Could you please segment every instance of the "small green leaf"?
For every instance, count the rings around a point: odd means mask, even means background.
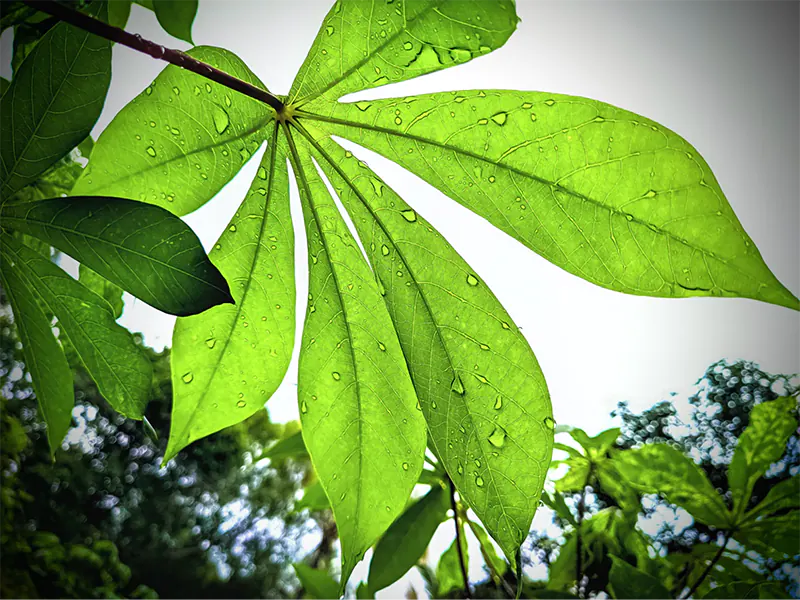
[[[18,190],[36,179],[86,137],[98,119],[109,87],[111,74],[111,43],[87,32],[60,22],[45,34],[22,64],[4,93],[0,105],[0,128],[3,132],[0,148],[0,197],[7,200]],[[99,3],[91,12],[95,16],[105,12],[105,3]]]
[[[421,471],[426,444],[425,421],[416,407],[417,400],[398,339],[373,275],[304,146],[299,148],[289,136],[292,165],[298,183],[307,235],[309,263],[309,298],[299,363],[298,390],[303,436],[316,471],[332,505],[342,546],[342,589],[362,555],[402,512]]]
[[[526,539],[547,472],[555,424],[544,377],[532,350],[506,311],[478,275],[427,221],[361,162],[331,140],[322,137],[316,143],[324,159],[319,162],[350,215],[365,248],[398,335],[428,427],[431,443],[463,500],[473,509],[492,537],[496,540],[512,562],[521,543]]]
[[[323,122],[326,130],[372,149],[403,166],[559,267],[607,289],[638,295],[662,297],[718,296],[751,298],[795,309],[800,308],[800,301],[773,276],[736,217],[707,163],[686,140],[654,121],[598,101],[552,93],[497,90],[474,90],[375,100],[365,110],[356,103],[333,103],[323,98],[303,107],[302,116]]]
[[[622,559],[611,555],[612,565],[609,578],[613,593],[613,597],[617,599],[628,599],[632,598],[661,600],[673,597],[656,578],[634,567]]]
[[[441,556],[436,571],[436,575],[438,582],[438,590],[437,597],[444,597],[454,590],[463,590],[466,586],[460,564],[457,543],[457,538],[453,542]],[[459,521],[461,548],[463,554],[464,564],[468,569],[469,561],[469,555],[463,523],[463,521]]]
[[[131,0],[112,0],[108,2],[108,23],[113,26],[124,29],[128,21],[130,14],[132,4]]]
[[[405,511],[391,526],[376,545],[370,565],[368,581],[370,591],[374,593],[390,585],[399,579],[414,566],[426,550],[435,531],[445,518],[449,505],[447,494],[440,485],[434,485],[424,497],[410,505]]]
[[[552,494],[543,491],[542,497],[542,501],[560,517],[565,520],[574,527],[577,527],[577,523],[574,516],[566,503],[562,494],[557,492]]]
[[[107,280],[82,263],[79,267],[79,281],[87,288],[104,299],[111,306],[115,320],[121,317],[124,308],[123,290],[117,285]]]
[[[163,29],[172,36],[187,42],[193,44],[191,31],[198,7],[198,0],[152,0],[152,8],[155,13],[158,20]]]
[[[570,433],[574,440],[580,444],[584,449],[587,455],[592,457],[604,455],[609,449],[613,447],[620,434],[620,429],[616,428],[608,429],[593,437],[589,436],[581,429],[577,428],[573,428]]]
[[[324,600],[335,599],[341,597],[338,591],[339,585],[326,571],[313,568],[307,565],[300,563],[295,563],[293,566],[297,576],[306,593],[313,598]]]
[[[466,62],[502,46],[514,31],[518,21],[513,0],[485,2],[426,0],[410,2],[369,3],[358,0],[337,0],[325,19],[311,48],[291,88],[288,101],[301,105],[319,96],[334,99],[349,93],[406,80]]]
[[[555,488],[557,492],[564,493],[580,491],[589,483],[591,464],[588,460],[582,457],[572,457],[562,463],[568,465],[569,469],[563,477],[555,481]]]
[[[745,522],[783,510],[787,509],[800,510],[800,475],[795,475],[776,484],[769,491],[766,497],[747,514],[744,520]]]
[[[271,447],[263,454],[263,458],[267,458],[274,460],[289,458],[308,458],[308,452],[302,437],[302,431],[299,431],[294,434],[287,437],[279,441]]]
[[[784,397],[756,405],[751,411],[749,424],[738,440],[728,471],[729,483],[733,498],[734,512],[739,518],[747,508],[755,484],[767,470],[771,464],[779,460],[785,451],[788,438],[794,433],[797,427],[797,399],[793,397]]]
[[[320,482],[318,481],[306,488],[303,496],[295,505],[295,512],[306,509],[310,511],[321,511],[331,508],[330,502]]]
[[[642,493],[658,493],[665,497],[667,501],[683,507],[697,520],[713,527],[726,528],[730,526],[732,517],[722,498],[716,491],[700,468],[690,459],[674,448],[665,444],[651,444],[637,449],[620,452],[614,459],[617,471],[627,480],[628,485]]]
[[[362,582],[357,586],[356,593],[356,600],[373,600],[375,595],[371,593],[366,582]]]
[[[27,369],[30,373],[33,387],[41,413],[47,427],[47,438],[52,456],[58,449],[70,426],[72,409],[74,404],[72,371],[50,325],[50,319],[39,304],[37,291],[30,286],[20,271],[13,257],[7,254],[2,245],[3,255],[0,264],[0,275],[4,291],[9,298]]]
[[[493,577],[502,577],[508,569],[508,565],[504,559],[498,555],[496,550],[484,528],[479,524],[471,520],[466,520],[469,526],[479,543],[481,552],[484,562],[490,570]]]
[[[111,307],[100,297],[76,281],[54,263],[8,236],[4,241],[4,251],[11,259],[20,278],[24,279],[28,287],[36,291],[43,307],[57,318],[62,332],[66,335],[101,394],[115,410],[130,418],[141,419],[149,399],[152,374],[152,364],[136,344],[128,331],[116,323]]]
[[[41,239],[88,266],[102,276],[158,309],[175,315],[189,315],[232,300],[227,283],[205,254],[196,236],[185,223],[162,208],[126,199],[99,197],[73,197],[2,206],[0,213],[4,226]]]
[[[285,142],[278,142],[278,127],[273,127],[269,146],[245,199],[210,253],[210,258],[231,286],[234,305],[220,305],[200,314],[178,320],[173,331],[172,368],[173,392],[172,426],[165,461],[187,445],[200,438],[242,421],[261,409],[281,383],[290,361],[294,344],[295,317],[294,241],[289,202],[289,190]]]
[[[202,206],[224,186],[256,151],[271,130],[265,127],[275,113],[265,104],[213,82],[192,72],[170,65],[140,94],[116,115],[97,140],[87,167],[72,191],[73,195],[96,195],[132,198],[161,206],[178,215],[184,215]],[[189,51],[189,55],[259,87],[265,87],[239,58],[226,50],[210,47],[197,47]]]

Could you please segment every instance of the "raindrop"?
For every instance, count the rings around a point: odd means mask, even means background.
[[[401,215],[409,222],[415,222],[417,218],[417,215],[415,211],[411,209],[407,209],[409,210],[405,210],[401,211]]]
[[[480,468],[482,463],[481,463],[480,459],[475,459],[474,462],[476,466],[476,467]]]
[[[548,416],[544,420],[544,424],[547,429],[551,430],[551,431],[555,429],[556,422],[553,418]]]
[[[505,112],[499,112],[494,115],[491,118],[493,122],[500,126],[502,126],[506,123],[508,114]]]
[[[180,89],[177,87],[173,87],[172,90],[175,95],[180,95]]]
[[[403,46],[405,50],[412,50],[413,48],[413,44],[409,41],[405,41],[407,42],[404,42]]]
[[[300,410],[302,414],[306,414],[308,411],[308,409],[306,401],[302,401],[300,406]]]
[[[341,375],[337,372],[333,372],[332,375],[333,379],[337,381],[338,381],[341,379]]]
[[[152,86],[148,86],[145,91],[146,95],[151,95],[153,90],[153,88]]]
[[[329,25],[329,26],[326,27],[326,32],[328,36],[334,35],[333,34],[335,30],[334,27]]]
[[[226,106],[231,107],[231,101],[230,97],[226,95],[224,98],[224,103],[225,101]]]
[[[215,105],[212,116],[215,128],[218,134],[224,133],[228,127],[230,122],[228,114],[225,110],[220,107]]]
[[[237,403],[237,407],[240,408],[244,408],[246,405],[246,401],[243,400],[239,400]]]
[[[258,177],[263,180],[267,180],[267,172],[266,170],[263,166],[258,168]]]
[[[388,256],[390,252],[390,251],[387,245],[383,244],[381,248],[381,252],[383,256]]]
[[[207,93],[211,93],[212,89],[211,85],[207,83],[205,84],[205,88],[207,92]]]
[[[472,274],[468,274],[466,279],[467,283],[471,286],[477,286],[479,282],[477,278]]]
[[[371,106],[371,102],[361,101],[355,103],[356,107],[360,110],[362,111],[366,111]]]
[[[647,191],[644,196],[646,198],[651,198],[656,196],[657,192],[651,189],[652,190]]]
[[[214,348],[216,343],[216,339],[212,337],[208,338],[205,342],[206,346],[210,349]]]
[[[386,351],[386,347],[382,342],[378,342],[379,349],[384,352]]]
[[[510,330],[510,326],[507,322],[503,321],[502,324],[503,329]]]
[[[409,469],[409,463],[405,462],[402,465],[403,470],[408,471]]]
[[[187,384],[192,382],[193,380],[193,373],[191,372],[186,372],[182,377],[182,381]]]
[[[457,467],[457,471],[459,475],[463,475],[463,465],[459,463]]]
[[[476,478],[475,482],[478,487],[483,487],[484,483],[484,482],[481,476],[478,475]]]
[[[233,225],[230,225],[229,230],[231,232],[236,232],[237,230],[237,228],[235,224],[231,224]]]
[[[494,409],[499,410],[501,409],[503,404],[502,395],[498,394],[496,397],[494,405]]]
[[[402,120],[399,116],[395,118],[395,124],[398,125],[402,124]]]
[[[154,147],[152,146],[148,146],[146,149],[147,154],[152,157],[155,157],[156,155],[156,151]]]
[[[490,349],[490,347],[488,345],[484,344],[480,344],[480,349],[485,351],[489,351]]]
[[[451,391],[452,391],[460,395],[464,395],[465,391],[462,380],[458,374],[453,379],[451,383]]]
[[[506,432],[502,428],[498,426],[489,437],[488,440],[492,445],[499,448],[503,446],[506,438]]]
[[[548,106],[552,106],[555,104],[555,100],[551,99],[547,99],[549,100],[545,100],[545,104]]]

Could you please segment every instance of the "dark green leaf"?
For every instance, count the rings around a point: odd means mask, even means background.
[[[272,460],[277,460],[287,458],[308,458],[308,452],[302,437],[302,432],[299,431],[281,440],[280,440],[266,451],[263,455],[263,458],[268,458]]]
[[[433,535],[440,524],[445,518],[449,506],[448,497],[441,485],[434,485],[423,498],[413,503],[389,528],[376,545],[370,565],[368,581],[370,591],[374,593],[394,583],[413,567],[424,553]]]
[[[380,3],[355,0],[337,0],[325,19],[315,40],[292,86],[289,96],[290,103],[303,105],[320,96],[334,100],[349,93],[402,81],[466,62],[502,46],[513,32],[518,21],[513,1],[475,2],[468,0],[417,0]]]
[[[113,26],[124,29],[128,21],[131,9],[132,0],[111,0],[108,4],[108,23]]]
[[[304,495],[295,505],[295,510],[298,511],[305,509],[312,511],[319,511],[331,508],[328,498],[321,484],[317,481],[305,489]]]
[[[278,128],[272,127],[273,134],[262,162],[244,200],[210,253],[210,258],[231,286],[235,305],[219,305],[199,315],[177,320],[173,334],[172,364],[173,394],[172,426],[165,460],[171,458],[185,446],[200,438],[242,421],[261,409],[280,384],[291,360],[296,325],[295,317],[294,241],[291,220],[285,142],[278,142]]]
[[[722,498],[716,491],[700,468],[690,459],[674,448],[665,444],[651,444],[638,449],[621,452],[614,459],[617,470],[632,488],[642,493],[659,493],[669,501],[686,509],[696,520],[715,527],[727,528],[732,518]]]
[[[631,294],[662,297],[718,296],[753,298],[798,310],[800,303],[772,274],[732,210],[706,162],[688,142],[656,122],[601,102],[559,94],[497,90],[476,90],[337,104],[322,98],[303,108],[303,116],[324,122],[325,130],[363,145],[400,164],[558,266],[597,285]]]
[[[42,239],[159,310],[178,315],[189,315],[232,300],[227,283],[205,254],[196,236],[185,223],[162,208],[139,202],[117,198],[95,197],[74,197],[3,206],[0,212],[4,226]]]
[[[187,42],[193,44],[191,31],[198,7],[198,0],[152,0],[152,8],[155,13],[160,24],[164,30],[172,36]]]
[[[657,579],[638,569],[616,556],[611,556],[612,565],[609,578],[614,598],[621,599],[637,598],[658,600],[671,598],[671,595]]]
[[[100,195],[132,198],[159,205],[178,215],[188,214],[206,203],[235,175],[258,148],[271,130],[265,127],[275,113],[265,104],[215,83],[192,72],[170,65],[140,94],[118,113],[96,141],[90,162],[73,190],[74,195]],[[264,86],[238,57],[225,50],[211,47],[198,47],[190,50],[189,55],[259,87]]]
[[[759,582],[743,581],[739,581],[715,587],[700,598],[704,599],[729,599],[733,598],[745,600],[750,599],[760,599],[793,598],[787,590],[785,586],[782,582],[774,581],[763,581]]]
[[[325,571],[313,568],[307,565],[300,563],[295,563],[293,566],[298,578],[306,592],[310,597],[322,600],[340,598],[338,590],[339,586],[335,580]]]
[[[36,179],[86,137],[98,119],[109,87],[111,72],[111,57],[110,42],[60,22],[43,36],[18,70],[0,102],[0,128],[3,132],[0,148],[0,196],[5,199],[10,198],[15,192]],[[105,11],[105,3],[98,3],[94,13]]]
[[[114,409],[130,418],[141,419],[149,399],[152,373],[151,363],[134,341],[130,333],[115,322],[115,317],[109,303],[76,281],[55,264],[35,251],[25,247],[9,236],[4,241],[4,251],[11,259],[19,277],[25,280],[28,287],[35,290],[44,308],[58,319],[60,330],[66,335],[87,371],[97,385],[99,391]]]
[[[444,597],[454,590],[463,590],[466,583],[464,579],[460,564],[458,552],[457,541],[455,538],[453,542],[449,547],[441,556],[436,571],[436,575],[438,582],[438,590],[437,597]],[[465,566],[468,568],[469,562],[469,556],[467,543],[463,525],[463,521],[459,521],[461,546]]]
[[[759,552],[771,554],[768,549],[773,549],[779,553],[793,557],[800,555],[800,511],[793,511],[786,514],[765,518],[743,526],[738,530],[734,532],[735,539],[746,546]]]
[[[795,475],[776,484],[769,491],[766,497],[747,514],[745,521],[748,521],[758,517],[766,516],[772,513],[787,509],[800,510],[800,475]]]
[[[122,314],[124,306],[123,295],[123,290],[117,285],[107,280],[82,263],[79,267],[79,281],[87,288],[103,298],[111,306],[115,320],[118,319]]]
[[[27,370],[30,374],[40,410],[47,427],[47,437],[52,455],[58,449],[69,428],[74,401],[72,372],[64,354],[50,327],[50,317],[46,315],[38,301],[38,293],[21,274],[14,258],[6,253],[4,245],[0,269],[3,288],[10,302],[18,335],[21,342]]]
[[[738,440],[728,472],[729,485],[733,496],[734,510],[737,517],[741,517],[748,506],[754,485],[774,462],[778,461],[784,453],[788,439],[797,429],[797,399],[793,397],[785,397],[756,405],[752,410],[749,424]]]
[[[421,412],[415,409],[416,396],[396,334],[373,275],[308,154],[290,139],[292,166],[298,181],[307,235],[309,263],[309,299],[299,364],[298,389],[303,436],[316,470],[332,505],[342,545],[342,587],[346,582],[354,566],[373,543],[402,512],[421,471],[426,444],[425,423]]]

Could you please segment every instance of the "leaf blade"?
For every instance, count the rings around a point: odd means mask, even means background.
[[[194,45],[192,38],[192,27],[198,8],[198,0],[152,0],[153,9],[160,24],[164,30],[172,36]]]
[[[658,579],[634,567],[622,559],[611,555],[612,565],[609,578],[616,599],[632,598],[653,599],[657,600],[671,598],[671,594],[661,583]]]
[[[208,259],[196,236],[186,224],[170,213],[159,207],[125,199],[91,196],[48,200],[2,206],[0,213],[5,225],[43,240],[88,266],[102,276],[162,311],[178,315],[192,314],[231,300],[227,282]]]

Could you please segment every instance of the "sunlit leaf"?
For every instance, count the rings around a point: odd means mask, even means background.
[[[47,438],[52,455],[58,449],[70,426],[72,409],[74,404],[72,371],[50,325],[50,318],[43,310],[38,301],[38,293],[21,274],[14,258],[6,253],[6,245],[1,245],[2,259],[0,263],[0,273],[3,289],[10,302],[18,335],[21,342],[26,369],[30,372],[33,387],[43,419],[47,426]]]
[[[195,314],[220,303],[231,302],[231,297],[226,281],[208,259],[197,237],[185,223],[160,207],[120,198],[96,197],[73,197],[28,203],[5,205],[0,212],[4,226],[41,239],[88,266],[99,274],[132,294],[162,311],[178,315]]]
[[[435,450],[463,499],[472,508],[512,562],[527,534],[539,499],[551,454],[554,422],[545,381],[533,352],[513,321],[483,281],[435,229],[365,165],[329,139],[320,139],[321,165],[350,215],[369,257],[401,343]]]
[[[292,86],[288,101],[301,106],[319,96],[334,99],[349,93],[402,81],[466,62],[502,46],[514,31],[518,20],[513,1],[475,2],[468,0],[410,0],[381,3],[352,0],[337,0],[329,12]]]
[[[425,496],[408,507],[405,511],[391,526],[376,545],[370,565],[368,582],[370,591],[374,593],[390,585],[399,579],[415,565],[427,548],[433,535],[440,524],[445,518],[449,504],[447,495],[441,485],[434,485]]]
[[[43,307],[57,318],[62,332],[69,340],[87,371],[97,385],[99,391],[114,409],[130,418],[141,419],[149,399],[152,373],[151,363],[136,344],[128,331],[116,323],[111,306],[100,297],[73,279],[62,269],[33,250],[25,247],[9,236],[4,243],[4,250],[13,262],[18,277],[25,280],[28,287],[34,290]]]
[[[732,518],[722,498],[716,491],[697,464],[674,448],[665,444],[651,444],[638,449],[621,452],[614,459],[617,470],[626,480],[631,487],[642,493],[659,493],[669,501],[684,508],[697,520],[711,526],[722,528],[728,527]]]
[[[620,429],[616,428],[608,429],[593,437],[588,435],[581,429],[577,428],[573,428],[570,433],[574,440],[580,444],[584,449],[588,456],[603,456],[609,449],[613,447],[620,434]]]
[[[773,276],[736,217],[706,162],[689,143],[657,122],[598,101],[550,93],[495,90],[476,90],[351,103],[333,103],[321,99],[303,108],[302,116],[324,121],[326,130],[365,146],[402,165],[555,264],[597,285],[631,294],[663,297],[724,296],[752,298],[796,309],[800,302]]]
[[[192,25],[196,15],[198,7],[198,0],[152,0],[152,7],[160,24],[164,30],[172,36],[192,44]]]
[[[453,543],[449,547],[440,557],[436,570],[436,575],[438,582],[438,592],[437,597],[444,597],[452,591],[459,589],[464,589],[467,583],[464,579],[459,558],[457,540],[454,539]],[[464,565],[468,570],[469,562],[469,556],[464,529],[463,521],[459,521],[460,536]]]
[[[18,190],[34,180],[71,150],[88,135],[100,115],[111,78],[111,42],[60,22],[44,35],[17,71],[12,82],[4,92],[0,104],[0,128],[3,132],[0,148],[0,197],[7,200]],[[97,3],[90,13],[105,12],[105,3]]]
[[[303,436],[316,471],[332,505],[342,546],[342,587],[363,554],[403,510],[421,471],[426,443],[425,424],[421,412],[415,409],[416,396],[394,328],[374,277],[305,148],[298,148],[290,137],[292,167],[297,177],[307,235],[309,263],[309,301],[304,328],[298,378],[298,393]]]
[[[123,311],[124,305],[122,288],[102,277],[82,263],[79,267],[79,281],[86,287],[104,299],[111,306],[115,320],[119,318]]]
[[[657,579],[631,565],[625,561],[615,556],[611,556],[612,565],[609,578],[614,598],[621,599],[637,598],[644,599],[668,599],[672,596]]]
[[[295,563],[293,566],[296,574],[306,592],[310,597],[322,600],[339,598],[338,590],[339,586],[335,580],[325,571],[313,568],[307,565],[300,563]]]
[[[555,488],[557,492],[564,493],[580,491],[588,485],[591,474],[591,463],[586,459],[582,457],[575,457],[565,460],[564,464],[568,465],[569,469],[565,475],[559,479],[555,481]]]
[[[303,496],[295,505],[295,510],[298,511],[306,509],[310,511],[319,511],[331,508],[328,498],[321,484],[318,481],[306,488]]]
[[[289,193],[285,143],[278,143],[278,129],[273,126],[268,148],[244,201],[208,256],[229,283],[235,304],[219,305],[201,314],[177,320],[173,334],[172,364],[173,404],[171,432],[165,460],[169,459],[189,443],[241,421],[260,410],[281,383],[291,358],[295,331],[294,242],[289,203]]]
[[[96,195],[126,197],[159,205],[178,215],[184,215],[202,206],[230,180],[258,148],[271,130],[265,127],[275,114],[267,105],[215,83],[192,72],[170,65],[140,94],[116,115],[97,140],[89,164],[73,190],[73,195]],[[210,47],[196,47],[188,54],[247,82],[264,87],[239,58],[226,50]]]
[[[797,399],[793,397],[785,397],[755,405],[750,414],[750,423],[739,438],[728,471],[728,479],[733,498],[735,515],[741,516],[747,508],[755,484],[763,475],[771,464],[779,460],[785,451],[788,438],[797,430]]]

